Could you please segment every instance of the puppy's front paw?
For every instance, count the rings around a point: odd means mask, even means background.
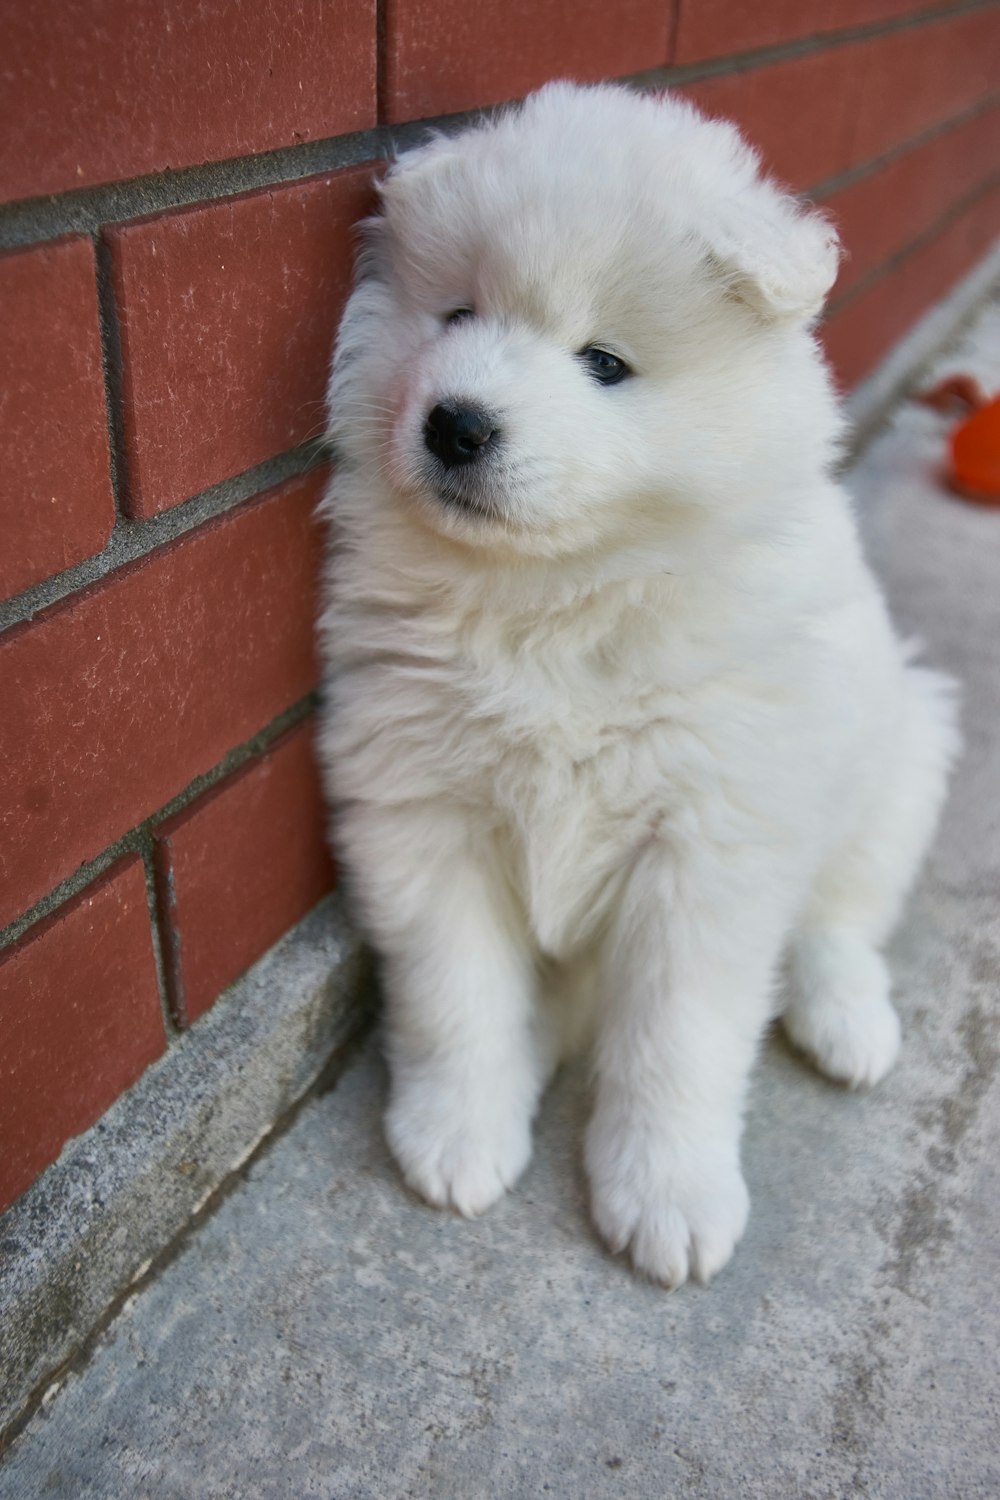
[[[745,1228],[750,1202],[735,1150],[685,1150],[651,1140],[642,1130],[630,1132],[626,1126],[606,1127],[594,1122],[587,1138],[587,1166],[591,1183],[593,1216],[598,1230],[614,1253],[628,1249],[635,1269],[672,1290],[690,1277],[705,1284],[727,1263]]]
[[[488,1087],[479,1091],[457,1088],[425,1079],[394,1087],[385,1121],[387,1140],[408,1185],[435,1207],[452,1207],[468,1218],[482,1213],[514,1185],[528,1163],[531,1152],[531,1111],[503,1101]]]

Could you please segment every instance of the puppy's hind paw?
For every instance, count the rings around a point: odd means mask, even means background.
[[[889,999],[889,974],[881,956],[866,944],[827,937],[798,950],[797,975],[801,993],[785,1010],[782,1023],[789,1038],[828,1077],[851,1087],[872,1086],[883,1078],[895,1063],[900,1047],[900,1021]]]

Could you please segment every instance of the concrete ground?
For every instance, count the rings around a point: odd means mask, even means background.
[[[947,422],[922,408],[903,407],[850,476],[900,623],[926,638],[929,658],[964,678],[968,748],[939,842],[892,953],[906,1040],[898,1069],[868,1097],[821,1082],[775,1036],[757,1072],[744,1154],[754,1211],[737,1257],[708,1290],[687,1287],[672,1295],[640,1282],[600,1248],[588,1224],[578,1150],[585,1100],[581,1079],[563,1079],[542,1110],[535,1159],[518,1190],[481,1221],[469,1224],[422,1207],[402,1190],[379,1131],[385,1076],[373,1048],[360,1056],[333,1092],[313,1100],[161,1276],[126,1307],[76,1373],[30,1422],[0,1472],[0,1495],[254,1500],[520,1496],[831,1499],[1000,1496],[1000,1168],[996,1148],[1000,1111],[1000,515],[952,500],[935,482]],[[972,369],[1000,387],[1000,306],[993,304],[942,368]]]

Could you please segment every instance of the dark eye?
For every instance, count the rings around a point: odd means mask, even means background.
[[[584,364],[591,375],[600,383],[604,385],[617,384],[632,373],[629,367],[623,359],[601,348],[591,346],[580,351],[578,357]]]
[[[450,326],[474,316],[474,309],[470,306],[460,306],[445,314],[444,321],[446,325]]]

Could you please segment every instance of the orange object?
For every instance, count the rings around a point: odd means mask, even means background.
[[[917,395],[915,399],[939,412],[964,411],[969,413],[951,434],[952,461],[948,481],[951,488],[962,497],[980,504],[1000,507],[1000,395],[990,399],[973,376],[958,374],[945,379],[932,388]]]
[[[951,487],[963,497],[985,505],[1000,506],[1000,394],[974,412],[955,429],[951,437],[952,466],[950,478]]]

